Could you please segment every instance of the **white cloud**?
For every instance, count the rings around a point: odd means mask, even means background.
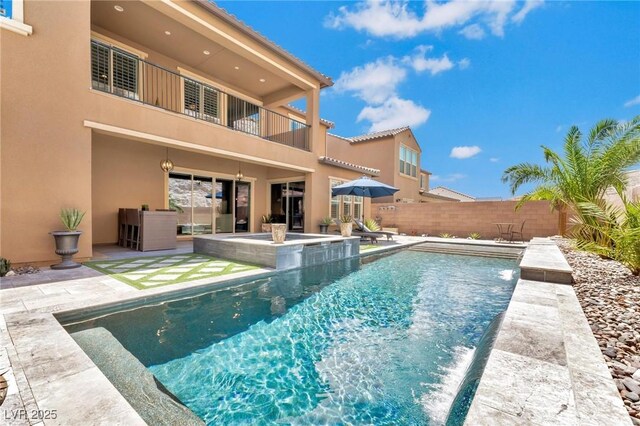
[[[638,95],[638,96],[624,103],[624,107],[631,107],[636,105],[640,105],[640,95]]]
[[[470,66],[471,62],[469,58],[463,58],[462,60],[458,61],[458,67],[462,70],[466,69]]]
[[[425,0],[422,15],[417,14],[406,0],[397,1],[385,0],[368,0],[357,3],[353,6],[343,6],[339,8],[337,13],[329,15],[324,22],[326,26],[337,29],[350,27],[380,37],[409,38],[424,32],[439,32],[448,28],[465,26],[461,32],[465,37],[478,39],[484,36],[485,31],[478,23],[469,22],[476,19],[486,25],[494,35],[500,36],[504,35],[504,28],[510,17],[513,22],[521,23],[529,12],[541,4],[540,0],[530,0],[517,12],[513,14],[517,4],[515,0],[492,1],[488,0],[473,1],[463,0],[451,0],[447,2],[437,2],[433,0]]]
[[[477,146],[459,146],[455,147],[451,150],[450,157],[452,158],[463,159],[470,158],[476,155],[481,152],[481,148]]]
[[[446,176],[432,175],[429,179],[430,181],[441,182],[455,182],[462,179],[466,178],[466,175],[459,173],[453,173]]]
[[[395,95],[397,85],[406,78],[406,69],[398,65],[397,66],[394,58],[389,57],[368,63],[361,67],[356,67],[348,72],[343,72],[333,86],[337,92],[352,92],[365,101],[369,103],[382,103],[390,97]]]
[[[518,24],[522,23],[522,22],[528,14],[528,13],[544,4],[544,0],[527,0],[522,8],[510,18],[512,21]]]
[[[366,120],[372,123],[368,131],[373,132],[406,126],[416,127],[426,122],[431,114],[430,110],[416,104],[412,101],[398,98],[394,96],[388,99],[380,105],[374,106],[368,105],[360,112],[357,118],[358,122]]]
[[[492,157],[488,160],[491,162],[495,163],[499,162],[500,159],[496,157]]]
[[[416,72],[420,73],[425,71],[429,71],[433,75],[453,69],[457,64],[450,60],[447,54],[445,54],[439,58],[435,57],[428,57],[428,52],[432,51],[434,47],[429,45],[419,45],[415,50],[414,54],[410,56],[406,56],[402,58],[402,63],[411,66]],[[460,69],[465,69],[470,65],[470,61],[468,58],[464,58],[457,63]]]
[[[420,73],[428,70],[433,75],[452,69],[454,67],[454,63],[450,60],[446,54],[439,58],[431,58],[427,57],[427,53],[433,49],[433,46],[420,45],[415,49],[416,53],[412,56],[405,56],[402,60],[402,62],[410,65],[416,72]]]
[[[557,132],[555,133],[559,133],[563,130],[564,126],[562,125],[558,125],[555,130]]]
[[[477,40],[483,39],[485,36],[485,31],[480,25],[476,24],[472,24],[465,27],[458,32],[468,39]]]

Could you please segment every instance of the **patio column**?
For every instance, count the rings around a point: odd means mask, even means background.
[[[319,108],[320,92],[319,88],[314,88],[306,92],[306,123],[310,126],[308,138],[309,142],[309,147],[311,151],[319,155],[325,155],[324,150],[324,144],[321,144],[320,124],[320,115]]]

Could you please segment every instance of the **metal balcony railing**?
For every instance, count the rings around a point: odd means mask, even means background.
[[[206,83],[190,78],[144,60],[130,53],[107,44],[91,40],[91,76],[93,89],[98,90],[160,108],[226,127],[271,141],[309,151],[309,125],[236,97]]]

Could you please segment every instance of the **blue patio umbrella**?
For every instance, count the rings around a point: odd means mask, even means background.
[[[347,195],[362,196],[364,197],[375,198],[393,195],[395,192],[399,191],[399,189],[372,179],[366,176],[361,177],[361,178],[336,186],[332,188],[332,196]]]

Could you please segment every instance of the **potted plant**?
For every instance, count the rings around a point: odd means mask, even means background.
[[[284,243],[286,236],[287,225],[285,224],[272,223],[271,226],[272,239],[275,244],[280,244]]]
[[[323,234],[327,234],[328,232],[328,227],[332,224],[333,220],[330,216],[329,216],[322,218],[322,219],[319,226],[320,226],[320,233]]]
[[[272,231],[272,227],[273,217],[269,214],[262,216],[262,232],[267,232],[267,233]]]
[[[340,217],[340,227],[341,235],[344,237],[351,237],[352,233],[352,216],[348,215],[344,215]]]
[[[78,252],[78,241],[82,231],[76,231],[86,213],[74,208],[70,209],[61,209],[60,218],[67,231],[54,231],[50,233],[54,238],[56,246],[55,253],[63,258],[61,263],[51,266],[51,269],[68,269],[82,266],[72,260],[73,255]]]

